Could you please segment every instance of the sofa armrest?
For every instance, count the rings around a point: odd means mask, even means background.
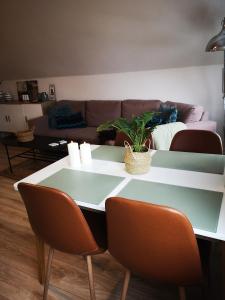
[[[200,120],[201,121],[208,121],[209,119],[209,113],[206,111],[204,111]]]
[[[46,115],[42,116],[37,118],[31,119],[28,121],[29,127],[34,127],[34,134],[37,135],[48,135],[44,133],[47,133],[49,129],[48,122],[48,116]]]
[[[211,121],[207,120],[209,121],[201,121],[189,123],[186,123],[187,127],[187,129],[198,129],[207,130],[211,131],[216,132],[217,128],[217,123],[215,121]]]
[[[29,118],[28,123],[29,127],[34,126],[40,122],[41,122],[41,120],[45,119],[44,116],[41,116],[36,118],[30,119]]]

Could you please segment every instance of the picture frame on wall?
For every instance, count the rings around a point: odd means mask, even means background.
[[[56,96],[55,85],[54,84],[50,84],[49,87],[49,100],[56,100]]]
[[[38,81],[36,80],[31,80],[27,81],[20,81],[16,82],[17,86],[18,99],[21,101],[36,102],[38,101]]]

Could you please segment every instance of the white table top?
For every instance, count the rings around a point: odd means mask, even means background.
[[[87,172],[117,176],[125,178],[106,196],[104,200],[97,205],[76,201],[78,205],[92,209],[101,211],[105,211],[105,200],[109,197],[117,195],[132,179],[143,180],[151,182],[155,182],[179,186],[219,192],[223,192],[223,197],[219,217],[218,224],[216,232],[205,231],[194,227],[195,234],[206,237],[225,241],[225,203],[224,190],[225,178],[224,174],[215,174],[182,170],[165,168],[155,167],[152,166],[147,174],[139,175],[132,175],[126,172],[124,163],[102,160],[93,159],[91,164],[87,165],[82,165],[74,169]],[[69,157],[67,156],[23,179],[14,184],[14,187],[17,191],[17,186],[19,182],[24,182],[36,184],[64,168],[71,169],[69,162]],[[92,150],[93,150],[99,147],[98,145],[92,145]],[[156,153],[153,149],[152,156]]]

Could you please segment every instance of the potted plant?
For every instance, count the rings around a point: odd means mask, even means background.
[[[121,117],[113,121],[109,121],[101,125],[97,128],[97,132],[103,131],[114,127],[117,131],[122,132],[128,137],[132,144],[125,142],[125,155],[124,162],[125,160],[126,169],[129,173],[136,174],[142,174],[148,172],[150,165],[151,159],[150,152],[148,147],[146,147],[146,143],[149,138],[151,133],[155,129],[156,124],[150,122],[154,117],[158,113],[152,112],[145,112],[139,116],[135,116],[129,121],[125,118]]]

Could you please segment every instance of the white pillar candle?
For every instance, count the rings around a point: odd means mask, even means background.
[[[80,154],[82,163],[87,164],[91,163],[92,158],[91,155],[91,148],[89,143],[84,142],[84,143],[80,145]]]
[[[79,148],[78,143],[76,143],[72,141],[70,142],[72,143],[68,143],[68,147],[69,161],[71,167],[75,167],[80,166],[80,159]]]

